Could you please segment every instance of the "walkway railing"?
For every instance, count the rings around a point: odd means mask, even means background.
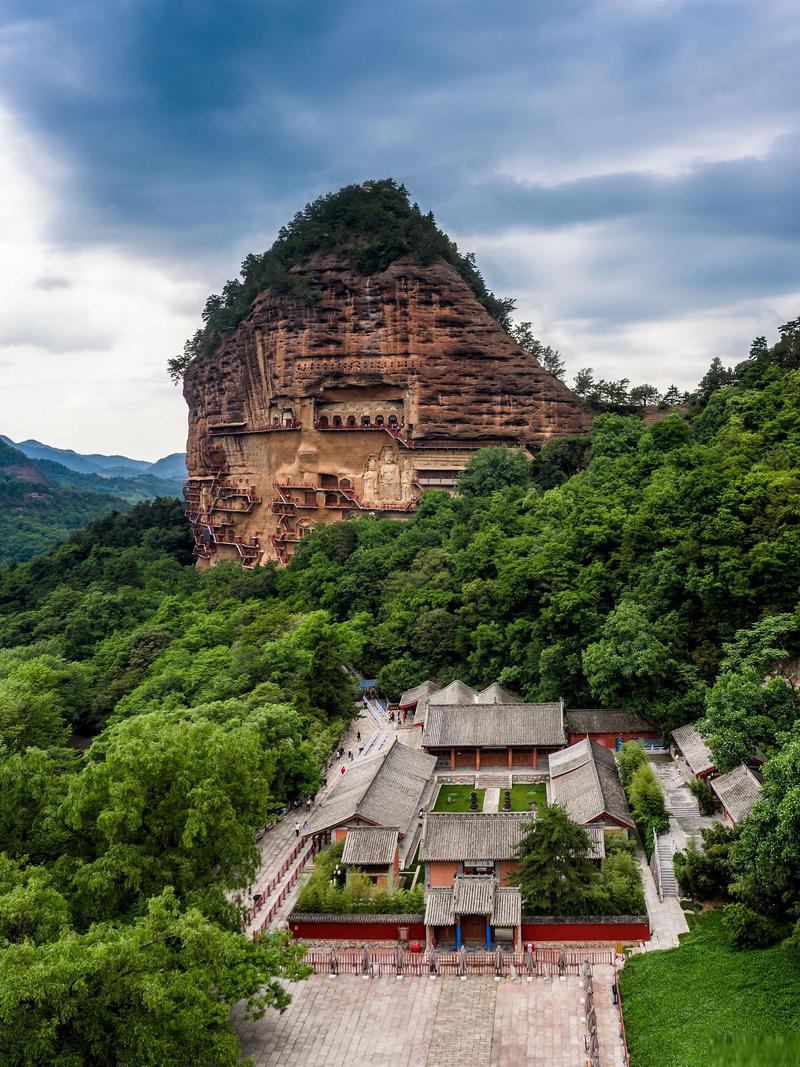
[[[659,898],[662,903],[664,899],[661,872],[661,866],[658,848],[658,836],[655,830],[653,832],[653,850],[650,860],[650,867],[654,877]]]
[[[299,871],[307,861],[308,857],[313,855],[315,851],[315,845],[312,841],[310,848],[308,840],[300,838],[290,853],[285,859],[278,872],[271,880],[263,891],[260,900],[245,913],[245,921],[248,925],[258,912],[269,903],[273,903],[268,899],[283,879],[293,862],[304,849],[309,849],[308,855],[300,865],[291,884],[294,885],[299,875]]]
[[[372,977],[404,975],[412,976],[445,975],[463,976],[489,974],[498,977],[553,977],[567,975],[583,976],[586,965],[613,964],[614,954],[612,949],[593,949],[574,951],[556,948],[538,948],[517,952],[448,952],[428,951],[415,953],[398,948],[394,950],[371,950],[367,948],[361,951],[311,950],[306,954],[305,961],[318,974],[366,974]]]

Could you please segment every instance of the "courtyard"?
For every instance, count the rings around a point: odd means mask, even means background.
[[[392,977],[369,979],[343,975],[333,980],[321,974],[291,987],[293,1002],[282,1016],[271,1010],[261,1021],[246,1022],[240,1004],[234,1011],[234,1025],[241,1038],[243,1056],[251,1056],[255,1067],[363,1067],[384,1062],[396,1067],[480,1067],[577,1067],[584,1062],[583,1037],[585,1031],[581,980],[576,976],[495,981],[492,977],[471,977],[462,982],[457,977],[396,979]],[[602,1067],[615,1067],[624,1063],[616,1010],[611,1001],[612,969],[609,965],[594,968],[594,997]]]

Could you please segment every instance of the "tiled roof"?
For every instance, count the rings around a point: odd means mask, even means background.
[[[435,682],[427,680],[412,688],[403,692],[399,702],[401,708],[409,707],[417,703],[422,699],[428,697],[439,689]]]
[[[429,705],[471,704],[476,702],[478,694],[473,688],[456,679],[444,688],[436,691],[429,696]]]
[[[438,813],[430,812],[425,816],[420,844],[420,861],[468,861],[515,859],[515,847],[524,834],[523,826],[531,822],[531,813]]]
[[[695,775],[704,773],[715,768],[714,758],[704,739],[691,724],[680,727],[672,731],[672,736],[689,767]]]
[[[760,796],[762,787],[760,778],[743,763],[729,772],[711,780],[710,784],[723,806],[735,823],[739,824],[745,819]]]
[[[550,777],[550,802],[562,805],[574,821],[584,824],[606,815],[633,829],[633,823],[623,788],[619,778],[614,754],[603,746],[587,738],[561,751],[549,755]]]
[[[346,838],[341,862],[346,865],[376,865],[387,866],[392,864],[397,849],[399,833],[397,828],[369,827],[356,827],[349,829]]]
[[[505,704],[518,703],[519,701],[503,687],[499,683],[495,682],[479,693],[477,697],[477,703],[484,704],[500,703]]]
[[[485,875],[460,875],[455,878],[453,889],[453,912],[458,915],[489,915],[493,910],[495,886],[495,880],[493,876]]]
[[[565,741],[559,702],[550,703],[454,704],[439,706],[429,703],[421,744],[427,748],[533,746],[552,747],[563,745]]]
[[[519,888],[499,888],[493,876],[457,876],[452,887],[444,888],[433,888],[428,891],[426,902],[425,924],[429,926],[452,926],[459,916],[479,915],[487,916],[491,925],[506,927],[520,925],[522,912],[522,898]]]
[[[407,747],[395,741],[386,752],[373,757],[356,761],[349,766],[346,774],[338,778],[311,818],[306,834],[318,833],[359,817],[378,826],[399,827],[401,835],[406,832],[411,821],[418,811],[422,794],[432,775],[436,764],[435,757]]]
[[[509,887],[498,887],[495,892],[494,909],[492,917],[492,925],[501,927],[518,926],[522,920],[522,897],[520,889]]]
[[[565,714],[568,729],[575,733],[609,733],[620,734],[633,732],[650,733],[658,733],[658,729],[650,722],[624,709],[569,709]]]

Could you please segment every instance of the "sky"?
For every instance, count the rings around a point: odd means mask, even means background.
[[[745,357],[753,336],[775,339],[778,324],[800,315],[800,6],[793,0],[286,0],[0,0],[0,431],[17,440],[32,437],[62,447],[155,459],[185,446],[187,408],[164,368],[198,326],[206,296],[237,274],[243,255],[269,247],[279,227],[309,200],[353,181],[395,176],[465,251],[474,251],[490,289],[517,300],[516,320],[533,320],[538,337],[561,350],[570,377],[586,366],[602,377],[692,388],[716,354],[729,364]]]

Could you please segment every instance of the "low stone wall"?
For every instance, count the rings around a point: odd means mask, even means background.
[[[650,940],[650,928],[648,916],[599,916],[577,917],[522,916],[522,936],[524,942],[590,942],[594,943],[611,942],[629,943]]]
[[[287,921],[294,937],[307,940],[368,941],[399,941],[402,935],[412,941],[425,941],[424,915],[348,914],[292,913]]]
[[[291,913],[287,923],[294,937],[307,940],[362,941],[400,941],[402,932],[404,939],[425,942],[424,915],[413,915]],[[647,916],[618,916],[562,917],[522,916],[522,938],[525,943],[553,942],[558,943],[632,943],[650,940],[650,928]]]

